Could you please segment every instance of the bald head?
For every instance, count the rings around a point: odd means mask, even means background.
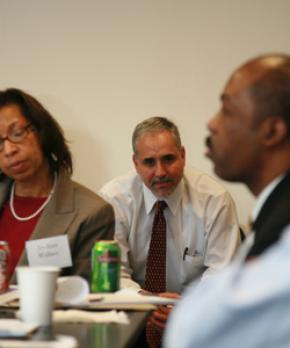
[[[261,71],[259,72],[265,71],[281,69],[289,69],[290,67],[290,55],[284,54],[265,54],[267,55],[262,55],[249,60],[240,66],[237,70],[237,71],[248,67],[253,67],[256,72]]]
[[[261,120],[270,116],[278,116],[283,118],[288,126],[288,137],[290,137],[290,55],[280,54],[268,54],[252,59],[241,66],[232,76],[232,78],[243,78],[248,85],[248,91],[253,101],[257,120]]]

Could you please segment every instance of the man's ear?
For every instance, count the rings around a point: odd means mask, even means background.
[[[182,146],[181,149],[181,156],[184,161],[185,161],[186,157],[186,151],[184,146]]]
[[[132,160],[134,164],[136,171],[137,169],[137,167],[138,163],[136,154],[134,153],[132,156]]]
[[[272,116],[266,118],[263,125],[263,134],[264,144],[269,147],[274,146],[280,144],[285,141],[288,137],[288,126],[283,118],[279,116]]]

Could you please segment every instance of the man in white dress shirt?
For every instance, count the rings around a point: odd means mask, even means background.
[[[195,283],[178,305],[171,318],[166,337],[166,347],[192,348],[223,347],[244,347],[251,348],[262,347],[281,348],[290,346],[289,324],[290,320],[289,309],[289,243],[290,229],[280,242],[283,231],[290,223],[290,55],[270,54],[255,58],[247,62],[234,72],[227,83],[221,96],[222,108],[210,121],[208,125],[210,136],[207,140],[208,150],[207,154],[214,164],[214,170],[221,178],[231,181],[242,181],[258,199],[253,211],[253,229],[244,254],[249,262],[238,261],[219,275],[217,281],[213,279],[199,287]],[[198,297],[199,303],[194,302]]]
[[[133,160],[137,172],[132,172],[122,177],[117,178],[108,183],[100,190],[100,194],[113,205],[116,217],[116,238],[120,243],[123,250],[123,259],[127,272],[135,282],[127,282],[128,285],[139,289],[144,286],[145,267],[151,236],[155,202],[161,198],[167,202],[169,208],[164,211],[167,224],[167,291],[180,293],[192,279],[205,275],[223,267],[230,262],[239,244],[239,231],[234,204],[228,192],[218,183],[207,175],[197,170],[185,166],[185,150],[181,143],[180,137],[176,126],[170,121],[161,117],[154,117],[141,122],[135,129],[133,136]]]
[[[197,170],[185,166],[185,150],[181,143],[179,132],[175,124],[163,117],[152,117],[138,124],[134,131],[132,140],[133,150],[133,160],[137,173],[133,172],[125,176],[113,180],[105,185],[99,193],[114,206],[116,221],[116,238],[121,245],[123,261],[125,268],[122,279],[122,285],[139,289],[144,287],[145,271],[148,252],[150,244],[155,202],[160,199],[166,201],[167,207],[164,212],[167,226],[166,275],[166,292],[181,293],[188,284],[194,279],[206,276],[226,266],[232,259],[240,243],[239,229],[234,204],[228,192],[218,183],[209,176]]]

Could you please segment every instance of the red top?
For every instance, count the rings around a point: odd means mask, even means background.
[[[6,202],[2,211],[0,214],[0,240],[7,241],[9,245],[11,253],[11,258],[9,280],[13,273],[25,246],[25,242],[30,239],[30,237],[39,218],[42,212],[42,211],[35,217],[27,221],[20,221],[15,218],[12,214],[9,204],[9,198]],[[26,217],[32,214],[43,204],[47,197],[42,198],[28,197],[21,197],[14,195],[14,209],[16,213],[20,217]]]

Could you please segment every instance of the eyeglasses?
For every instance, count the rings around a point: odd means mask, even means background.
[[[0,138],[0,152],[3,151],[5,141],[8,140],[13,143],[19,143],[23,141],[26,137],[29,132],[30,128],[33,125],[30,123],[26,125],[26,126],[11,130],[7,135],[6,137]]]

